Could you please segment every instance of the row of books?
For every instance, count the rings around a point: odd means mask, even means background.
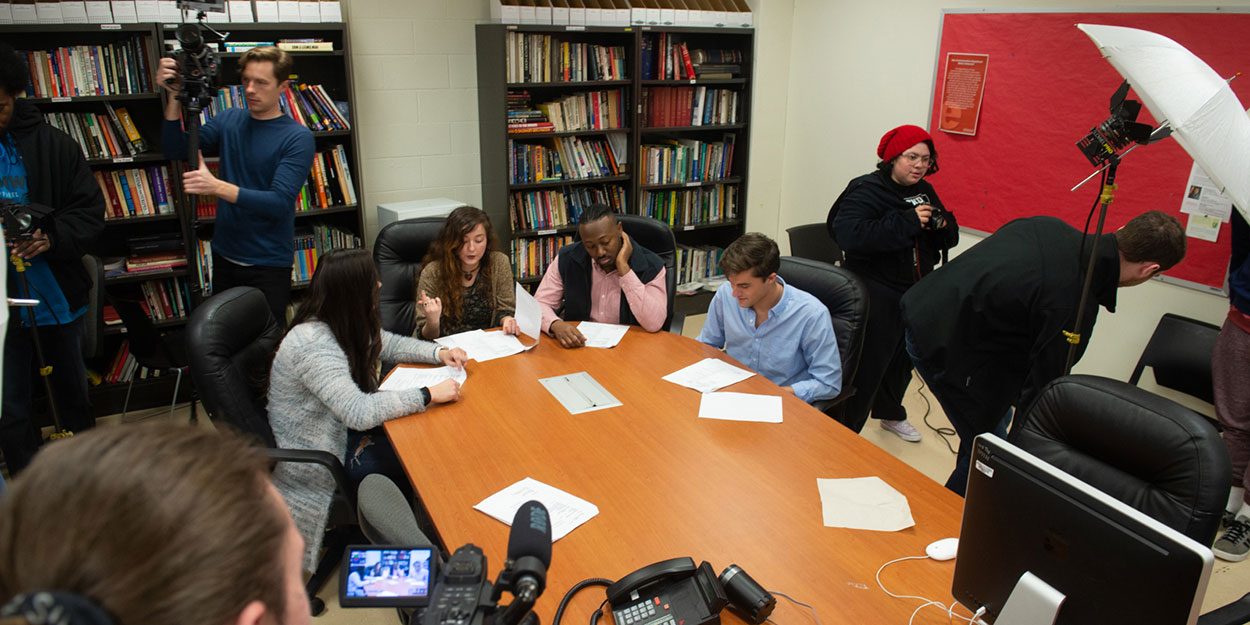
[[[23,51],[30,73],[29,96],[42,98],[134,94],[152,91],[148,58],[149,36],[136,36],[111,43],[100,45],[77,45],[45,50]]]
[[[106,199],[105,219],[117,219],[174,213],[173,196],[168,166],[164,164],[146,167],[112,170],[96,170],[92,172]]]
[[[729,49],[690,49],[685,41],[679,41],[680,35],[668,33],[661,33],[657,35],[643,37],[641,42],[640,75],[643,80],[683,80],[701,78],[730,78],[740,74],[744,56],[741,51]]]
[[[106,384],[111,384],[129,382],[132,378],[138,380],[159,377],[161,369],[150,369],[140,366],[134,356],[130,351],[128,341],[123,341],[119,347],[107,370],[100,375],[100,382]]]
[[[303,211],[329,208],[333,206],[356,205],[357,197],[345,150],[342,145],[335,145],[331,149],[316,153],[310,173],[296,200],[296,211]]]
[[[737,123],[741,96],[737,90],[711,88],[700,85],[694,86],[644,88],[642,94],[643,113],[646,124],[651,127],[676,127],[733,124]]]
[[[576,225],[582,211],[596,202],[610,205],[617,212],[624,212],[627,205],[625,188],[619,185],[571,187],[561,190],[541,190],[514,192],[509,195],[509,211],[513,230],[538,230]]]
[[[607,46],[585,43],[562,41],[547,34],[508,32],[507,37],[507,81],[511,83],[574,82],[627,80],[625,46]]]
[[[751,28],[753,23],[751,10],[746,0],[490,0],[492,21],[510,24],[544,24],[582,26],[649,26],[730,27]]]
[[[671,184],[698,181],[720,180],[731,176],[735,138],[734,134],[727,134],[722,142],[706,142],[689,139],[673,139],[653,144],[641,145],[639,164],[642,184]]]
[[[267,46],[274,46],[287,51],[307,52],[311,51],[320,52],[334,51],[334,42],[318,38],[299,38],[297,39],[286,39],[259,41],[228,41],[222,42],[223,52],[230,53],[242,53],[256,47]]]
[[[509,90],[506,95],[506,110],[507,130],[511,133],[550,132],[554,130],[554,124],[548,120],[547,114],[533,105],[531,99],[531,94],[526,90]]]
[[[358,248],[362,247],[361,238],[346,230],[324,224],[315,224],[310,228],[296,231],[295,238],[296,246],[292,271],[292,281],[310,280],[315,272],[317,262],[320,257],[332,250]]]
[[[191,299],[188,281],[182,276],[162,279],[145,281],[140,285],[144,297],[145,311],[152,320],[184,319],[188,316]]]
[[[675,260],[677,275],[676,284],[684,284],[718,276],[722,274],[718,264],[724,249],[716,246],[690,246],[678,244],[675,255]]]
[[[560,248],[573,242],[574,238],[570,235],[533,238],[519,238],[511,240],[511,256],[515,279],[540,278],[554,259]]]
[[[279,105],[283,112],[312,131],[349,130],[350,126],[347,116],[339,107],[347,104],[332,100],[322,85],[311,85],[293,81],[280,98]],[[227,109],[236,108],[248,108],[241,85],[232,85],[218,89],[212,103],[201,111],[200,118],[201,124],[207,123],[214,116]]]
[[[139,133],[125,107],[114,108],[106,102],[105,112],[101,113],[50,112],[44,115],[49,124],[68,134],[77,141],[87,159],[114,159],[134,156],[147,151],[148,145]]]
[[[698,225],[716,223],[738,218],[739,212],[739,185],[717,185],[709,187],[660,191],[644,191],[642,195],[642,214],[665,222],[672,226]]]
[[[196,21],[196,11],[181,11],[174,0],[0,0],[0,24],[30,24],[93,23],[106,24],[151,22],[176,23]],[[207,12],[207,22],[343,22],[340,0],[229,0],[223,3],[222,11]]]
[[[559,137],[549,140],[549,145],[524,143],[509,140],[510,174],[509,181],[513,184],[525,184],[566,180],[576,180],[621,175],[625,170],[617,153],[623,147],[617,147],[616,143],[624,143],[619,140],[611,140],[612,134],[605,138]]]
[[[551,123],[555,132],[590,130],[621,129],[628,109],[621,89],[572,94],[550,102],[539,104],[538,108]],[[509,123],[509,132],[515,132],[513,125]]]
[[[123,275],[131,275],[143,273],[152,273],[162,271],[167,271],[186,267],[188,262],[185,252],[180,249],[176,251],[156,251],[128,256],[124,262],[125,271]]]

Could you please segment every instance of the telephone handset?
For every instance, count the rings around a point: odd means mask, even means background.
[[[719,614],[729,601],[710,564],[706,561],[697,567],[689,556],[654,563],[630,574],[608,587],[606,594],[616,625],[719,625]]]

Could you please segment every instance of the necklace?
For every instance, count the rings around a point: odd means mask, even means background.
[[[462,279],[466,282],[472,281],[475,277],[480,269],[480,265],[476,267],[469,271],[461,270],[462,275]]]

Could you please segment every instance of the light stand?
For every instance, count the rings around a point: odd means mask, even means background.
[[[46,364],[46,360],[44,354],[33,307],[27,306],[25,312],[29,325],[28,330],[30,331],[35,349],[39,375],[43,382],[55,430],[51,437],[53,439],[72,436],[73,432],[64,429],[59,416],[50,379],[52,367]],[[19,290],[22,299],[30,299],[28,278],[25,273],[30,264],[18,254],[14,253],[9,255],[9,259],[15,268]]]
[[[1082,339],[1081,333],[1082,323],[1092,283],[1095,262],[1097,258],[1098,244],[1104,228],[1106,216],[1110,205],[1114,198],[1114,193],[1117,187],[1114,183],[1120,159],[1119,155],[1114,154],[1107,160],[1106,177],[1099,199],[1100,203],[1099,213],[1088,262],[1086,268],[1086,273],[1077,310],[1076,321],[1072,330],[1063,332],[1065,338],[1070,344],[1064,370],[1065,375],[1070,374],[1075,360],[1077,348]]]

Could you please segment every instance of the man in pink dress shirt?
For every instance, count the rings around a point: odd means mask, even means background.
[[[582,212],[579,224],[580,241],[562,248],[546,272],[534,296],[542,307],[542,329],[558,340],[566,348],[582,347],[586,339],[572,322],[587,321],[638,325],[650,333],[661,330],[667,314],[667,298],[664,263],[656,254],[631,241],[609,206],[599,203],[590,206]]]

